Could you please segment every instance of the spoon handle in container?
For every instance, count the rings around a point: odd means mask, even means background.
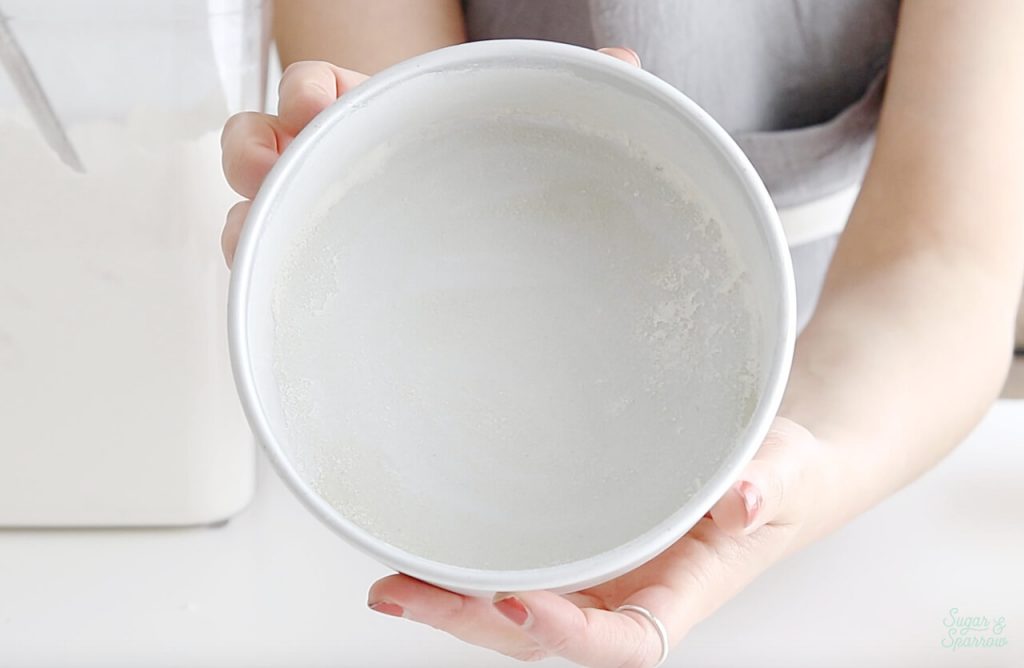
[[[84,172],[84,168],[27,58],[24,52],[17,42],[9,25],[7,17],[0,11],[0,60],[21,97],[39,127],[47,142],[66,165],[79,172]]]

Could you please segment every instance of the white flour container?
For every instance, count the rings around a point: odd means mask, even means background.
[[[219,130],[230,113],[261,106],[266,41],[262,3],[253,1],[101,0],[82,2],[7,0],[1,3],[8,27],[64,129],[83,169],[79,172],[59,157],[45,138],[8,65],[0,70],[0,493],[0,526],[80,526],[177,525],[220,521],[241,509],[251,496],[253,478],[252,438],[237,407],[224,338],[227,274],[217,243],[225,212],[236,199],[220,173]]]

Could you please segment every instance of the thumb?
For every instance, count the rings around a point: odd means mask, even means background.
[[[339,67],[323,61],[302,61],[290,64],[282,75],[279,86],[278,116],[281,125],[288,135],[287,140],[295,136],[320,112],[344,94],[367,79],[366,75]]]
[[[638,53],[629,47],[605,47],[597,50],[600,52],[618,59],[642,69],[642,64]]]
[[[796,423],[784,418],[777,418],[755,457],[746,467],[735,483],[712,508],[710,514],[715,523],[725,532],[737,536],[749,534],[766,524],[789,524],[800,520],[808,503],[807,482],[809,465],[818,449],[816,440],[810,432]]]

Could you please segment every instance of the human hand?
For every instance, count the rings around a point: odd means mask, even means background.
[[[674,645],[697,623],[708,616],[786,552],[812,523],[812,511],[821,504],[825,482],[823,448],[806,429],[785,418],[777,418],[758,452],[739,479],[703,519],[669,549],[642,567],[604,584],[572,594],[560,595],[544,591],[497,594],[492,600],[463,596],[400,574],[384,577],[370,588],[368,603],[373,610],[433,626],[461,639],[522,660],[536,660],[555,655],[592,668],[648,668],[656,664],[662,652],[661,641],[652,623],[634,611],[614,612],[622,605],[638,605],[650,611],[664,624]]]
[[[279,86],[278,115],[255,112],[244,112],[233,115],[226,121],[221,138],[223,172],[230,186],[245,199],[230,208],[222,234],[222,248],[227,264],[231,266],[240,234],[253,199],[266,176],[287,146],[314,117],[343,94],[368,78],[363,74],[318,61],[305,61],[292,64],[283,73]]]
[[[319,61],[305,61],[292,64],[283,73],[279,87],[278,115],[253,112],[243,112],[230,117],[224,127],[221,138],[223,171],[231,187],[246,199],[236,204],[229,210],[222,234],[222,248],[227,264],[231,265],[240,234],[253,199],[264,179],[280,155],[301,130],[321,111],[342,95],[367,79],[366,75]],[[616,47],[599,50],[633,65],[640,66],[639,57],[630,49]]]

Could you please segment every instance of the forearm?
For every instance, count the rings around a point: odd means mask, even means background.
[[[978,420],[1000,388],[1012,346],[1013,321],[1024,269],[1024,57],[1018,38],[1024,19],[1021,3],[962,3],[954,2],[905,2],[875,152],[860,197],[836,253],[816,315],[800,340],[782,414],[808,427],[830,451],[833,476],[812,533],[826,531],[919,475],[954,447]]]
[[[990,281],[965,279],[955,284],[935,280],[929,262],[911,262],[867,278],[858,288],[836,292],[802,339],[782,414],[806,426],[829,451],[831,478],[822,507],[826,532],[920,475],[957,445],[981,417],[999,391],[1011,353],[1010,316],[1012,300],[994,298],[1002,286]],[[909,282],[931,282],[932,295],[903,288]]]
[[[417,54],[465,41],[465,30],[460,2],[455,0],[277,0],[274,9],[274,36],[283,67],[300,60],[323,60],[348,69],[370,74]]]

